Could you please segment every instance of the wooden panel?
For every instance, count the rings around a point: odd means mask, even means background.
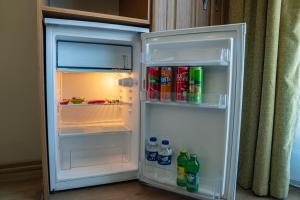
[[[48,6],[49,5],[49,1],[47,0],[36,0],[41,2],[39,2],[41,6]]]
[[[195,26],[197,27],[204,26],[208,26],[210,23],[209,16],[210,4],[210,0],[208,3],[207,9],[204,9],[203,1],[201,0],[196,0],[195,5],[195,10],[196,8],[195,15]]]
[[[222,0],[221,7],[221,23],[219,24],[227,24],[228,22],[228,14],[229,4],[229,0]]]
[[[15,173],[17,172],[28,171],[41,169],[42,165],[41,161],[32,161],[30,162],[25,162],[12,164],[0,165],[0,174]]]
[[[85,11],[100,13],[115,15],[119,15],[119,0],[108,0],[110,1],[104,0],[50,0],[49,2],[49,6],[54,7],[70,9]]]
[[[41,179],[42,171],[42,165],[41,161],[33,161],[31,162],[18,163],[14,164],[2,165],[0,167],[0,184],[6,184],[12,182],[17,182],[30,180],[35,179]],[[2,198],[3,196],[0,195]]]
[[[166,26],[166,30],[170,30],[175,29],[176,21],[176,0],[167,0],[167,11]]]
[[[37,45],[38,53],[38,59],[37,64],[38,62],[39,86],[39,100],[40,104],[39,104],[41,112],[42,113],[39,113],[40,122],[39,120],[41,131],[40,129],[41,147],[42,169],[42,174],[43,180],[42,184],[43,194],[44,200],[48,200],[49,190],[49,182],[48,161],[48,152],[47,141],[46,120],[46,111],[45,92],[44,88],[45,84],[44,73],[44,46],[43,35],[44,37],[43,30],[43,18],[42,11],[41,7],[42,5],[40,0],[37,0],[37,33],[38,47]]]
[[[195,1],[193,0],[177,0],[176,7],[176,29],[190,28],[195,26],[195,14],[194,10],[195,6]]]
[[[225,22],[227,8],[226,3],[227,5],[226,0],[211,0],[210,17],[210,25],[217,25],[224,24]]]
[[[149,20],[150,18],[150,0],[119,0],[119,15],[129,17],[142,19]]]
[[[90,12],[81,11],[68,9],[58,8],[46,6],[43,6],[42,8],[44,16],[47,17],[52,17],[68,19],[75,19],[82,20],[95,21],[108,22],[113,23],[124,24],[140,26],[147,26],[150,24],[148,20],[118,16],[114,15],[103,14]]]
[[[165,0],[153,0],[152,3],[152,16],[151,27],[151,31],[155,32],[158,31],[162,31],[166,30],[167,24],[167,1]]]

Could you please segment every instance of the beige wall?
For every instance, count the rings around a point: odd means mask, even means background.
[[[36,14],[36,0],[0,0],[0,165],[27,161],[40,160],[40,147],[39,124],[38,87],[37,49]]]

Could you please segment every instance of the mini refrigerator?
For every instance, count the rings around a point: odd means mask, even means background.
[[[194,28],[151,33],[145,28],[103,23],[47,18],[45,22],[46,44],[46,98],[48,151],[50,191],[57,191],[136,179],[151,186],[200,199],[235,199],[241,117],[245,34],[245,24],[237,24]],[[168,67],[174,72],[182,66],[189,68],[201,67],[203,73],[201,97],[201,102],[176,101],[176,77],[172,83],[171,98],[166,101],[160,98],[152,99],[148,69]],[[181,149],[185,149],[190,153],[196,154],[200,165],[198,192],[188,192],[185,187],[176,186],[177,166],[176,159]],[[145,156],[145,147],[150,136],[156,136],[159,142],[168,138],[172,151],[171,165],[160,165],[154,161],[148,161]]]

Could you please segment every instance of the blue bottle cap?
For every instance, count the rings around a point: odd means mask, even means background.
[[[165,145],[169,145],[169,141],[167,140],[162,140],[162,144]]]
[[[150,140],[152,142],[156,142],[157,140],[157,138],[155,137],[150,137],[149,141]]]

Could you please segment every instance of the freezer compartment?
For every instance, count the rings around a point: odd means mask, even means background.
[[[142,101],[142,113],[143,117],[142,128],[143,135],[142,142],[142,148],[144,152],[149,137],[153,136],[157,137],[160,144],[163,139],[168,139],[171,147],[173,151],[171,165],[166,167],[158,164],[157,162],[152,162],[147,160],[144,154],[142,154],[141,161],[142,170],[141,172],[143,179],[148,180],[158,185],[162,184],[166,187],[172,186],[176,186],[177,164],[176,160],[181,149],[186,149],[190,155],[192,153],[196,154],[200,164],[200,184],[198,192],[191,195],[196,196],[206,195],[212,198],[215,196],[222,196],[224,193],[227,164],[226,158],[228,145],[228,135],[226,127],[227,119],[227,112],[222,109],[211,109],[207,108],[197,109],[193,107],[173,106],[171,107],[160,104],[153,104]],[[179,190],[185,190],[183,187]]]
[[[113,69],[132,69],[132,55],[133,47],[129,45],[121,45],[105,43],[76,42],[74,41],[62,41],[58,40],[57,43],[57,68],[90,68]]]
[[[230,62],[230,40],[228,39],[211,40],[211,39],[204,40],[194,39],[185,39],[181,40],[178,37],[177,41],[173,41],[171,36],[170,38],[165,38],[161,41],[153,39],[148,40],[145,48],[145,66],[180,66],[185,65],[196,66],[200,65],[211,66],[228,66]]]

